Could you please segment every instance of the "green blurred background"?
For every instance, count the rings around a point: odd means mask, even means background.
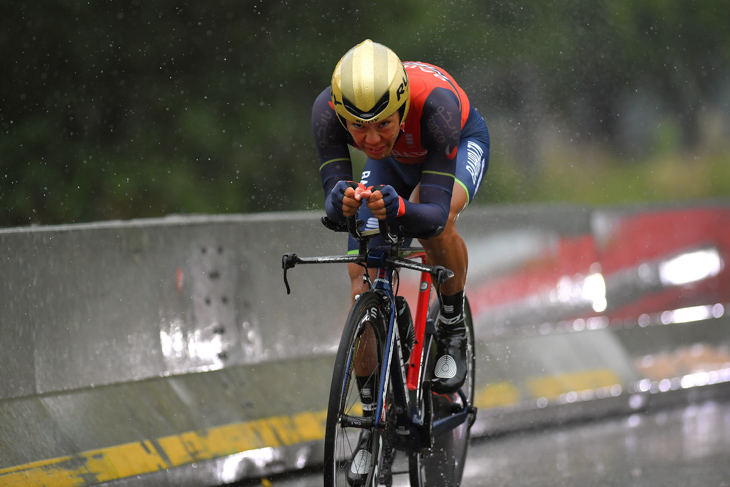
[[[489,124],[492,141],[490,168],[476,204],[499,204],[563,201],[592,205],[708,198],[730,196],[730,2],[721,0],[687,1],[407,1],[389,0],[366,2],[315,0],[99,1],[81,2],[41,0],[37,2],[6,2],[0,15],[0,46],[3,68],[0,89],[0,227],[152,217],[183,213],[234,213],[322,208],[323,201],[310,125],[310,109],[316,95],[327,85],[335,63],[350,47],[368,37],[396,50],[401,59],[431,62],[444,68],[456,78]]]

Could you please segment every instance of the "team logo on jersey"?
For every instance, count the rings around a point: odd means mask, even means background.
[[[483,151],[480,146],[472,141],[468,141],[467,148],[467,152],[468,156],[467,161],[467,169],[471,176],[473,184],[478,187],[483,176],[484,162]]]

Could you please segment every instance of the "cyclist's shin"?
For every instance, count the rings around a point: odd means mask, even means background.
[[[363,416],[372,416],[372,415],[376,408],[375,385],[375,379],[373,375],[367,376],[356,376],[357,385],[359,389],[363,412]]]

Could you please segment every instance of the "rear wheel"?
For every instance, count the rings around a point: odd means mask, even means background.
[[[431,487],[435,486],[456,487],[460,485],[465,464],[470,436],[470,430],[474,420],[473,416],[456,428],[434,439],[434,444],[431,450],[410,453],[409,462],[410,483],[412,487]],[[465,382],[461,389],[470,406],[473,405],[475,384],[475,354],[473,322],[468,299],[465,299],[464,311],[467,334],[467,373]],[[464,406],[461,396],[457,393],[442,395],[433,393],[431,397],[433,401],[433,417],[434,421],[461,410]],[[429,317],[435,321],[438,315],[439,303],[435,302],[430,309]],[[428,381],[434,364],[432,360],[428,363],[424,380]],[[433,357],[434,353],[429,354]]]
[[[362,295],[354,304],[347,319],[335,361],[328,406],[326,425],[324,459],[324,486],[329,487],[349,487],[347,477],[361,434],[366,430],[370,431],[372,440],[368,442],[367,454],[358,455],[359,464],[355,468],[367,473],[367,486],[376,486],[379,474],[379,466],[382,462],[384,438],[380,431],[370,426],[371,420],[364,415],[356,378],[356,374],[362,377],[365,370],[370,378],[368,382],[377,386],[384,363],[384,343],[388,320],[380,296],[371,291]]]

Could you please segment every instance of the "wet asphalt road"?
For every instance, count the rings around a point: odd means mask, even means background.
[[[564,487],[620,486],[625,487],[697,487],[701,486],[730,487],[730,403],[707,402],[700,404],[606,419],[474,440],[471,444],[462,486]],[[322,476],[317,471],[303,474],[272,478],[264,482],[246,483],[241,485],[270,485],[274,487],[322,487]]]

